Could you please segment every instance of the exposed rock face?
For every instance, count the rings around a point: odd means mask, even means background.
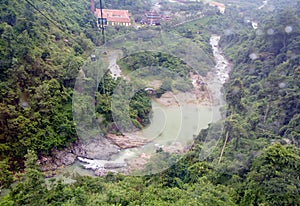
[[[106,136],[110,139],[117,145],[121,148],[123,149],[130,148],[139,147],[144,145],[150,142],[148,139],[144,138],[143,139],[143,134],[140,132],[137,132],[133,133],[125,133],[121,135],[109,134]]]
[[[72,153],[68,153],[64,154],[60,152],[56,157],[59,161],[60,159],[60,164],[63,165],[68,165],[72,164],[75,160],[76,159],[76,155]]]
[[[120,148],[107,139],[103,137],[98,137],[94,139],[84,142],[78,141],[67,148],[60,150],[56,150],[56,149],[52,151],[52,156],[48,157],[41,156],[38,163],[40,164],[41,170],[45,172],[47,171],[54,171],[60,167],[70,165],[74,163],[77,157],[85,157],[91,159],[100,159],[107,160],[113,154],[119,152]],[[51,176],[55,174],[53,173],[46,174],[46,176]]]
[[[100,138],[94,139],[82,144],[81,147],[82,150],[85,151],[85,155],[77,155],[80,156],[92,159],[97,159],[108,160],[112,154],[118,153],[120,148],[120,147],[116,145],[107,139],[107,138],[102,137]]]
[[[107,136],[108,138],[103,137],[99,137],[86,141],[78,141],[67,148],[60,150],[53,150],[52,155],[48,157],[42,156],[39,159],[39,163],[42,171],[44,171],[47,177],[55,175],[55,170],[74,163],[78,157],[81,162],[81,159],[86,158],[93,162],[97,161],[101,161],[104,163],[99,166],[94,168],[85,167],[88,169],[91,169],[95,171],[95,175],[100,176],[106,175],[109,172],[117,173],[119,172],[126,173],[127,169],[127,163],[121,163],[108,161],[112,154],[116,154],[122,149],[137,147],[147,144],[150,141],[142,137],[142,134],[137,132],[135,133],[120,135],[108,134]]]
[[[45,157],[43,156],[39,158],[39,162],[42,171],[53,171],[57,169],[59,167],[68,165],[73,164],[76,159],[78,155],[85,155],[85,151],[83,151],[80,147],[81,143],[77,142],[76,142],[69,147],[60,151],[55,149],[55,150],[52,151],[52,156],[48,157]]]

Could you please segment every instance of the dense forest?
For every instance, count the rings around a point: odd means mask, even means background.
[[[209,55],[213,54],[208,40],[211,34],[221,34],[220,46],[233,65],[229,80],[224,86],[223,92],[227,102],[224,131],[216,131],[221,138],[215,149],[206,160],[198,158],[212,124],[197,135],[190,150],[172,166],[161,173],[145,176],[128,176],[110,173],[103,177],[75,176],[75,183],[67,184],[53,179],[46,184],[45,177],[38,164],[38,158],[43,154],[51,155],[52,148],[60,149],[77,140],[72,114],[72,98],[75,82],[79,71],[96,47],[101,47],[101,35],[96,25],[96,20],[90,12],[89,1],[80,1],[1,0],[0,39],[0,167],[0,189],[10,188],[10,192],[0,198],[0,205],[155,205],[300,205],[300,70],[300,1],[272,0],[272,6],[265,9],[256,9],[263,3],[259,1],[231,0],[224,15],[214,11],[201,18],[173,28],[163,25],[154,29],[166,29],[190,39]],[[125,70],[135,70],[141,66],[157,64],[166,65],[174,70],[185,69],[182,75],[186,77],[189,69],[180,60],[162,53],[145,53],[123,58],[119,63]],[[110,75],[105,75],[98,88],[95,99],[95,108],[97,115],[102,116],[104,128],[109,131],[113,124],[110,108],[111,94],[121,79],[113,80]],[[139,128],[148,124],[151,107],[150,97],[144,92],[138,92],[131,104],[131,118]],[[150,1],[112,1],[105,1],[104,6],[130,10],[134,9],[136,18],[149,6]],[[135,29],[119,27],[107,29],[108,39]],[[258,22],[258,28],[254,29],[251,24],[253,20]],[[170,8],[177,7],[162,1]],[[198,8],[207,8],[201,3]]]
[[[82,1],[78,2],[44,1],[1,1],[1,24],[0,28],[1,38],[1,63],[0,67],[1,73],[1,121],[0,125],[1,143],[1,151],[0,156],[2,165],[6,165],[11,171],[18,171],[23,168],[23,160],[28,148],[40,153],[48,153],[53,148],[61,148],[76,139],[74,126],[72,118],[72,91],[79,68],[93,49],[94,45],[99,43],[96,31],[95,22],[89,10],[89,2]],[[10,180],[2,175],[1,186]],[[82,7],[82,12],[78,14],[77,9]]]

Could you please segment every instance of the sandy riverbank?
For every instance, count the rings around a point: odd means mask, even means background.
[[[190,71],[190,79],[194,88],[191,91],[187,92],[179,92],[181,91],[171,92],[169,91],[165,93],[159,98],[155,98],[155,101],[165,106],[171,107],[175,107],[187,105],[209,106],[212,105],[212,100],[211,96],[204,78],[200,75],[191,73]]]

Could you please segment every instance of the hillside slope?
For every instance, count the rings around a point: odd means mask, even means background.
[[[13,167],[13,162],[22,158],[25,153],[25,173],[18,184],[1,201],[1,205],[179,205],[300,205],[300,155],[299,146],[300,129],[299,125],[300,117],[299,79],[300,75],[300,4],[295,2],[287,6],[280,0],[274,0],[275,9],[269,10],[256,10],[260,28],[256,30],[245,20],[251,12],[235,6],[228,7],[224,16],[218,15],[207,16],[196,23],[192,22],[187,26],[191,38],[199,31],[198,27],[222,35],[221,44],[225,54],[234,63],[229,82],[225,85],[224,94],[227,100],[225,126],[224,131],[216,131],[215,135],[222,138],[215,149],[207,159],[201,161],[199,157],[208,133],[215,125],[203,130],[195,139],[193,147],[173,166],[158,174],[140,177],[109,174],[102,178],[76,177],[76,182],[72,184],[52,181],[46,188],[44,177],[37,164],[36,151],[48,153],[52,147],[61,147],[74,139],[74,130],[71,118],[71,90],[77,71],[92,45],[87,36],[97,43],[93,38],[93,32],[83,33],[94,25],[87,22],[84,25],[73,11],[77,9],[88,16],[88,11],[80,10],[87,4],[82,1],[73,4],[65,3],[64,12],[75,15],[68,18],[63,18],[60,23],[65,29],[60,29],[46,21],[29,4],[15,1],[5,1],[2,5],[1,30],[1,69],[2,73],[0,86],[1,96],[1,140],[1,185],[8,186],[12,179],[2,177],[10,177],[7,162]],[[42,3],[36,0],[35,2],[45,13],[48,8],[58,9],[59,5],[46,2]],[[28,5],[29,14],[22,13],[16,14],[15,8]],[[21,27],[32,22],[31,26]],[[223,147],[225,152],[220,155]]]
[[[9,162],[12,169],[17,171],[29,148],[40,153],[47,153],[53,148],[61,148],[76,139],[74,125],[72,120],[71,99],[73,86],[79,69],[95,45],[99,43],[95,25],[95,20],[89,10],[89,2],[84,0],[76,1],[28,1],[2,0],[0,7],[1,12],[0,25],[0,94],[1,98],[0,107],[0,161]]]

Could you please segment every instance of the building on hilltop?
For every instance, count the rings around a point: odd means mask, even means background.
[[[160,25],[161,19],[162,21],[162,16],[155,11],[153,10],[154,11],[150,11],[146,13],[146,21],[145,23],[149,25]]]
[[[95,4],[95,0],[90,0],[90,9],[92,13],[96,16],[97,20],[97,26],[100,27],[101,27],[103,21],[103,26],[107,26],[109,25],[113,26],[115,25],[126,26],[130,26],[131,24],[130,14],[129,14],[128,10],[122,10],[106,9],[102,9],[102,15],[101,13],[101,9],[96,8]]]
[[[98,26],[101,26],[101,20],[103,21],[103,25],[105,26],[109,25],[113,26],[117,25],[124,26],[131,26],[131,22],[130,15],[128,11],[129,10],[120,10],[106,9],[102,9],[102,18],[101,15],[101,11],[100,9],[96,9],[95,13],[94,13],[97,19]]]
[[[217,7],[219,9],[220,13],[224,14],[225,12],[225,5],[222,3],[217,2],[213,1],[212,2],[211,1],[209,5],[215,7]]]

